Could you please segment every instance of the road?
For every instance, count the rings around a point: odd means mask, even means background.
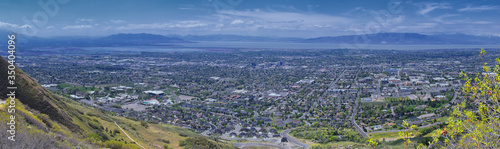
[[[459,102],[455,101],[458,93],[456,90],[454,93],[454,95],[451,101],[452,104],[456,104]]]
[[[292,137],[291,138],[288,134],[290,131],[290,129],[286,129],[288,130],[284,130],[281,134],[281,136],[286,137],[288,140],[290,142],[301,147],[305,148],[309,148],[310,145],[303,143],[297,140]]]
[[[360,128],[354,119],[355,115],[356,117],[359,100],[360,98],[359,99],[360,91],[362,90],[359,90],[357,94],[357,98],[355,100],[355,107],[353,108],[353,112],[351,118],[351,123],[356,127],[357,131],[359,131],[362,136],[366,138],[369,137],[363,130],[364,129]],[[356,76],[354,80],[357,81],[357,75],[358,77],[357,73]],[[359,71],[358,72],[359,74]]]
[[[354,119],[355,116],[357,112],[358,102],[359,102],[356,98],[355,107],[353,111],[353,115],[351,117],[351,121],[353,124],[363,137],[370,137],[361,129],[363,128],[360,128]],[[359,97],[359,94],[358,95]]]
[[[202,132],[201,135],[208,137],[208,132],[209,134],[210,130],[206,130]]]
[[[346,70],[344,69],[341,73],[337,78],[335,81],[328,85],[328,87],[322,95],[321,95],[319,100],[321,101],[325,96],[328,92],[329,89],[330,91],[330,89],[335,87],[337,82],[342,79],[344,75]]]
[[[175,101],[180,102],[181,102],[181,99],[177,96],[173,90],[171,90],[171,95],[174,99]]]
[[[378,82],[377,85],[377,91],[378,95],[381,95],[381,89],[380,88],[381,84],[381,80],[380,79],[376,82]]]
[[[254,111],[254,117],[259,117],[259,115],[257,111]]]
[[[229,136],[230,133],[235,132],[239,132],[241,129],[241,125],[239,124],[238,123],[235,127],[235,129],[222,135],[221,137],[222,139],[233,140],[245,140],[245,138],[233,138]]]
[[[405,131],[405,129],[403,130],[394,130],[382,131],[378,131],[370,132],[367,134],[378,133],[393,132]],[[436,123],[430,124],[423,126],[417,127],[420,128],[424,128],[432,126],[441,124],[443,122],[438,122]]]
[[[233,146],[240,148],[238,147],[254,146],[265,146],[277,148],[284,149],[285,149],[287,148],[276,144],[268,143],[236,143],[232,145],[235,145]]]
[[[396,117],[396,114],[395,114],[393,106],[391,106],[391,111],[394,118]]]
[[[305,124],[305,125],[310,126],[312,125],[306,120],[305,122],[304,120]]]

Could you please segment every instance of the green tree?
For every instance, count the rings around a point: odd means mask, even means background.
[[[378,141],[374,141],[370,138],[371,139],[366,140],[367,144],[373,147],[373,149],[376,149],[376,146],[379,144]]]
[[[165,149],[172,149],[174,148],[170,147],[166,144],[164,144],[163,147]]]
[[[493,69],[486,63],[484,63],[483,57],[486,53],[484,49],[481,48],[479,55],[484,64],[482,74],[477,74],[474,79],[470,78],[466,73],[462,72],[461,73],[465,82],[462,88],[463,96],[465,100],[460,104],[454,107],[454,109],[448,120],[448,124],[440,131],[434,135],[432,143],[435,144],[442,138],[443,141],[447,148],[500,148],[500,104],[498,100],[500,97],[500,78],[499,71],[500,59],[496,58],[497,65],[495,65]],[[419,148],[428,148],[428,147],[420,143]]]
[[[149,127],[147,122],[143,121],[140,121],[141,125],[146,128],[148,128]]]
[[[407,129],[403,131],[399,131],[398,133],[400,137],[402,137],[404,141],[405,149],[408,149],[408,144],[411,143],[410,139],[413,135],[413,133],[409,131],[412,129],[414,129],[418,126],[414,125],[409,126],[411,125],[405,120],[403,120],[403,126],[407,128]]]

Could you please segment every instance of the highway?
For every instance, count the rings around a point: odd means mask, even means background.
[[[310,145],[303,143],[297,140],[292,137],[291,138],[288,134],[290,131],[290,129],[286,129],[288,130],[284,130],[281,134],[281,136],[286,137],[288,140],[290,142],[301,147],[305,148],[309,148]]]

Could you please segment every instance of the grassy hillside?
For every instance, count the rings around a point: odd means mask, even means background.
[[[16,68],[16,85],[15,113],[8,113],[10,100],[0,105],[0,131],[5,132],[11,127],[5,124],[11,121],[10,116],[15,116],[15,129],[16,133],[15,142],[8,140],[9,133],[0,133],[0,148],[22,149],[31,148],[73,148],[77,147],[84,148],[104,148],[102,147],[117,149],[123,148],[131,149],[142,148],[130,139],[133,139],[145,148],[164,148],[165,145],[171,148],[234,148],[233,146],[209,140],[198,134],[186,129],[174,126],[162,124],[149,124],[147,128],[139,122],[119,117],[114,117],[109,114],[93,107],[89,107],[71,100],[52,93],[44,89],[35,81],[21,70]],[[0,60],[0,73],[0,78],[7,78],[7,61],[2,57]],[[0,82],[0,99],[5,100],[9,90],[4,90],[8,85],[6,80]],[[131,138],[127,137],[126,132]]]
[[[69,108],[65,101],[67,99],[60,98],[47,91],[43,88],[35,81],[21,70],[17,68],[15,70],[15,85],[18,89],[16,91],[16,98],[20,100],[24,104],[32,109],[40,112],[49,116],[53,120],[63,124],[63,125],[67,127],[74,132],[81,134],[81,128],[74,124],[71,115],[76,115],[82,112],[80,111]],[[0,90],[0,99],[6,99],[8,94],[9,90],[4,90],[9,86],[7,79],[8,65],[10,64],[2,57],[0,60],[0,78],[5,79],[5,80],[0,81],[0,87],[3,90]]]

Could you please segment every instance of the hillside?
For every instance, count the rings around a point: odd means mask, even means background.
[[[181,148],[180,143],[186,148],[235,148],[230,145],[216,142],[208,139],[187,129],[169,125],[161,124],[148,124],[148,127],[142,126],[140,122],[119,117],[114,117],[112,113],[108,113],[92,107],[86,106],[69,99],[54,94],[41,87],[37,82],[21,70],[16,68],[16,85],[15,113],[11,116],[15,116],[15,142],[8,140],[9,133],[0,133],[0,148],[22,149],[29,148],[74,148],[78,146],[80,148],[99,148],[103,147],[116,148],[142,148],[131,140],[132,139],[145,148],[163,148],[164,145],[175,148]],[[0,104],[0,120],[2,124],[0,126],[0,131],[7,132],[10,126],[5,124],[11,122],[10,113],[8,113],[11,100],[6,100],[6,103]],[[0,71],[5,72],[0,74],[0,78],[7,78],[7,70],[8,62],[2,57],[0,60]],[[9,90],[4,90],[8,86],[7,81],[1,81],[0,99],[5,100]],[[186,143],[185,139],[197,139],[197,144]],[[126,132],[130,138],[125,134]]]

